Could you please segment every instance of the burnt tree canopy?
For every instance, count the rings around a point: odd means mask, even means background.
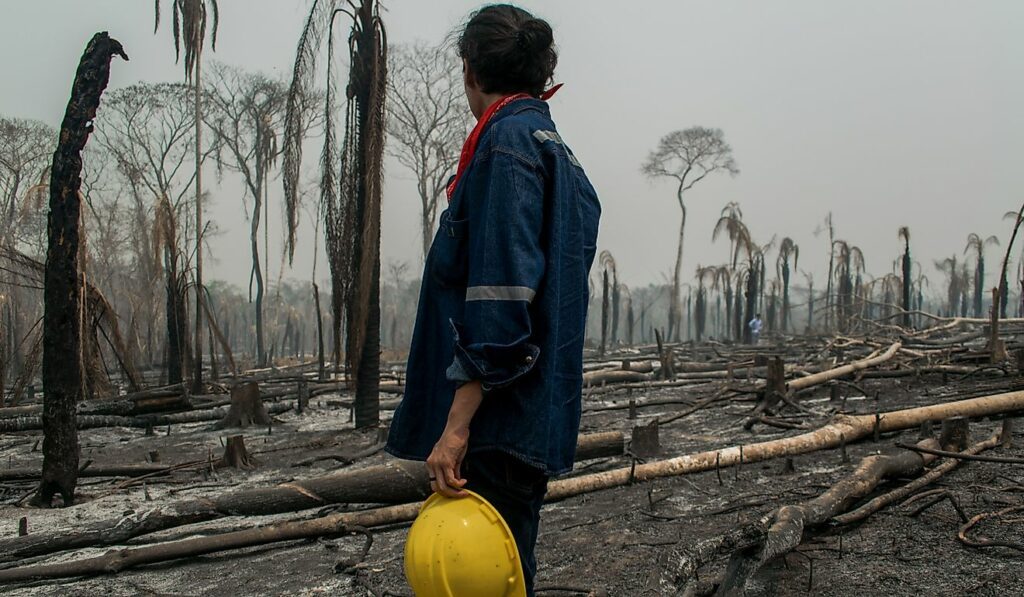
[[[48,230],[48,247],[45,273],[42,376],[45,389],[43,416],[44,435],[42,479],[34,502],[47,507],[56,493],[60,493],[66,506],[72,504],[77,481],[79,454],[75,410],[83,391],[82,335],[82,294],[79,280],[82,152],[88,140],[101,96],[109,80],[110,63],[114,55],[128,59],[120,43],[103,32],[96,34],[88,44],[77,71],[51,167]]]

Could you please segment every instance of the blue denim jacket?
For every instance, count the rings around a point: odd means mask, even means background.
[[[444,429],[456,387],[469,380],[481,380],[485,397],[470,426],[469,452],[500,449],[553,476],[572,470],[581,411],[582,353],[588,302],[588,276],[595,255],[600,207],[596,193],[580,165],[556,131],[545,102],[527,98],[510,104],[494,115],[480,137],[477,150],[440,219],[439,228],[427,257],[408,362],[405,395],[391,422],[387,451],[400,458],[425,460]]]

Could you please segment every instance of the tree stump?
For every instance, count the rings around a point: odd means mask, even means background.
[[[248,382],[232,387],[231,392],[231,402],[228,413],[222,420],[215,424],[215,429],[234,428],[243,428],[253,425],[263,426],[271,424],[272,421],[263,404],[260,396],[259,385],[255,382]]]
[[[958,452],[966,449],[970,442],[969,418],[958,416],[943,420],[939,442],[942,449],[948,451],[954,451]]]
[[[658,456],[660,452],[659,429],[657,420],[655,420],[646,425],[639,425],[633,427],[630,445],[631,452],[635,457],[646,459]]]
[[[761,394],[759,402],[752,414],[744,424],[744,429],[750,431],[764,413],[771,414],[776,406],[787,393],[787,385],[785,379],[785,364],[781,357],[765,357],[767,365],[767,380],[765,388]]]
[[[220,460],[215,464],[215,468],[233,468],[247,470],[257,467],[257,461],[248,452],[244,442],[244,436],[240,435],[235,435],[227,437],[227,443],[224,454]]]

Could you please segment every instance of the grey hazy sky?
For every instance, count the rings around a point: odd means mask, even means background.
[[[1010,225],[1001,216],[1024,201],[1020,177],[1024,135],[1024,1],[737,1],[733,2],[562,0],[520,2],[553,24],[561,56],[557,77],[566,86],[551,103],[554,119],[593,180],[605,206],[599,245],[616,255],[622,279],[631,285],[657,280],[672,268],[679,216],[671,184],[644,180],[638,166],[664,133],[697,124],[723,129],[742,171],[738,177],[705,180],[690,195],[685,270],[726,261],[726,245],[711,243],[711,231],[720,209],[729,201],[739,201],[752,234],[763,244],[774,235],[793,237],[801,247],[801,268],[817,272],[822,283],[828,241],[814,233],[830,210],[834,215],[838,236],[862,247],[873,275],[887,273],[898,251],[897,227],[910,225],[913,250],[936,286],[940,279],[931,259],[962,252],[968,232],[1006,237]],[[181,80],[168,28],[154,35],[150,0],[4,0],[0,5],[0,82],[0,114],[60,122],[76,62],[93,32],[106,29],[123,43],[133,60],[113,66],[112,87],[139,81]],[[215,60],[272,73],[288,72],[309,0],[220,0],[222,23]],[[460,0],[384,0],[390,43],[439,40],[478,3]],[[216,203],[210,214],[221,226],[210,274],[244,286],[248,273],[240,186],[228,178],[212,189]],[[389,162],[385,191],[384,257],[419,263],[416,194],[409,175],[397,163]],[[293,269],[284,276],[308,278],[312,258],[309,228]],[[271,235],[280,239],[280,217],[271,222]],[[270,199],[280,206],[279,182]]]

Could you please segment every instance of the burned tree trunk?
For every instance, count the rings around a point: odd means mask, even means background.
[[[240,435],[236,435],[227,437],[227,443],[224,454],[220,460],[214,465],[218,468],[234,468],[248,470],[256,467],[258,463],[250,454],[245,445],[244,436]]]
[[[609,322],[609,277],[607,269],[604,270],[602,281],[602,299],[601,322],[601,335],[599,349],[599,355],[603,357],[606,351]]]
[[[108,82],[111,59],[115,54],[127,59],[120,43],[103,32],[95,35],[89,43],[80,62],[63,122],[51,169],[48,229],[48,247],[44,281],[43,361],[42,374],[45,391],[43,417],[44,430],[42,479],[33,502],[48,508],[55,494],[60,493],[65,505],[72,505],[78,476],[79,452],[75,413],[77,403],[83,395],[82,333],[83,303],[79,274],[82,151],[87,143],[102,93]]]
[[[355,387],[355,424],[357,429],[377,425],[379,420],[380,306],[380,247],[385,87],[387,68],[387,48],[383,23],[380,18],[377,0],[363,0],[354,11],[354,21],[350,54],[349,101],[342,167],[342,197],[354,216],[344,222],[354,240],[354,248],[347,306],[347,324],[348,370]]]

